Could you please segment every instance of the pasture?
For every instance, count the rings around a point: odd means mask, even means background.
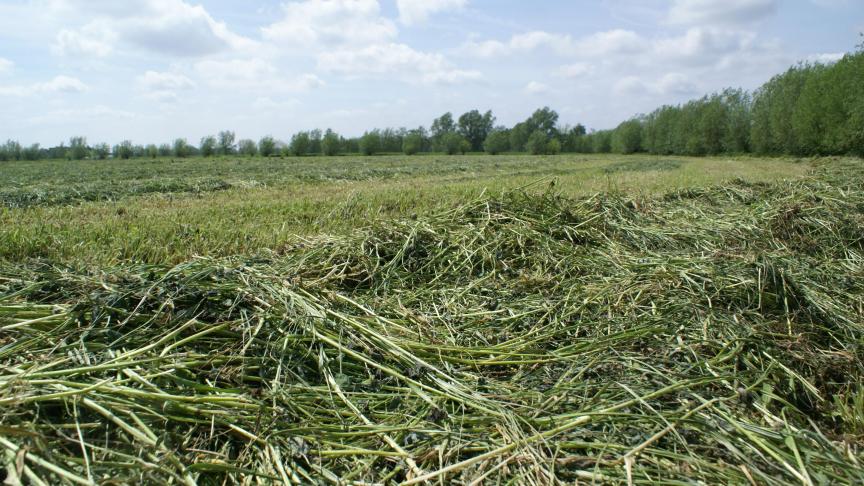
[[[553,157],[502,156],[104,161],[11,163],[0,168],[0,435],[0,462],[7,480],[33,484],[495,484],[851,484],[864,482],[864,172],[860,158],[786,159],[566,155]]]

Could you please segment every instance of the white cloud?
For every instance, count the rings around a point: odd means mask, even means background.
[[[612,31],[599,32],[577,40],[573,39],[570,35],[553,33],[542,31],[533,31],[515,35],[506,43],[493,40],[480,42],[476,41],[470,41],[464,44],[458,49],[459,53],[473,57],[487,58],[496,57],[517,53],[523,53],[545,49],[559,55],[566,56],[596,57],[617,54],[635,53],[645,49],[650,43],[632,31],[617,29]]]
[[[540,95],[545,94],[549,92],[549,87],[546,85],[537,81],[531,81],[525,86],[524,90],[527,94],[532,95]]]
[[[627,76],[622,78],[615,83],[613,87],[613,92],[620,96],[628,95],[633,96],[645,95],[649,94],[654,95],[671,95],[680,96],[693,95],[699,93],[699,87],[685,75],[680,73],[669,73],[654,81],[646,81],[637,76]]]
[[[8,73],[12,70],[14,66],[13,62],[9,60],[4,58],[0,58],[0,74]]]
[[[401,79],[429,84],[450,84],[479,79],[483,76],[479,72],[459,70],[452,66],[442,55],[418,51],[405,44],[390,43],[372,45],[359,49],[336,50],[322,53],[319,57],[319,68],[327,71],[346,75],[350,77],[367,76],[395,76]]]
[[[838,61],[844,57],[845,53],[821,53],[817,54],[814,54],[807,57],[806,61],[817,63],[828,64],[834,63]]]
[[[37,93],[80,93],[89,90],[88,86],[78,79],[77,78],[61,75],[55,77],[50,81],[33,85],[33,91]]]
[[[130,119],[135,117],[135,114],[130,112],[116,109],[102,105],[83,108],[56,110],[41,114],[35,115],[27,119],[27,122],[34,125],[55,124],[65,125],[71,123],[79,123],[85,120],[93,120],[104,121],[107,119]]]
[[[581,62],[563,66],[558,69],[558,73],[563,77],[573,79],[582,78],[594,74],[595,68],[592,64]]]
[[[197,63],[194,68],[208,84],[216,88],[238,90],[282,92],[297,92],[306,91],[323,86],[324,82],[316,74],[303,74],[295,77],[287,76],[268,61],[258,58],[238,59],[225,61],[207,60]]]
[[[90,55],[100,57],[110,54],[114,43],[119,42],[129,46],[171,56],[196,57],[234,50],[255,48],[256,43],[230,31],[225,23],[216,21],[201,5],[192,5],[182,0],[135,0],[120,2],[104,0],[51,0],[48,7],[58,16],[66,15],[89,19],[88,23],[77,29],[65,28],[58,34],[54,47],[54,52],[64,55]]]
[[[81,56],[104,57],[110,54],[113,50],[112,45],[116,40],[116,35],[109,29],[104,28],[102,23],[92,23],[77,31],[66,29],[61,30],[57,35],[55,43],[52,47],[52,50],[55,54],[65,56]]]
[[[397,0],[397,4],[400,16],[400,20],[403,24],[410,25],[424,22],[432,15],[441,12],[450,10],[461,9],[467,4],[467,0]]]
[[[73,94],[85,92],[90,88],[84,83],[76,78],[63,75],[59,75],[49,81],[36,83],[24,86],[0,86],[0,96],[23,97],[41,94]]]
[[[299,2],[291,2],[283,5],[283,19],[262,29],[262,34],[265,39],[279,43],[281,47],[311,47],[322,49],[332,46],[362,46],[390,41],[396,37],[398,31],[394,23],[380,15],[380,7],[377,0],[307,0]]]
[[[702,24],[715,25],[719,24],[726,25],[734,25],[749,24],[762,19],[774,13],[778,5],[778,0],[674,0],[667,17],[669,23],[681,25],[693,25]]]
[[[179,101],[178,91],[186,91],[196,89],[196,83],[189,78],[180,74],[165,72],[148,71],[137,79],[138,88],[143,92],[145,97],[164,103]]]
[[[631,54],[638,53],[645,50],[649,43],[644,39],[634,32],[628,30],[618,29],[595,33],[594,34],[580,40],[576,46],[576,50],[580,55],[587,56],[605,56],[615,54]]]

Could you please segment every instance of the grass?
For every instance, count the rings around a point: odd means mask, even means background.
[[[181,251],[168,252],[160,263],[120,258],[94,266],[100,252],[82,245],[81,258],[0,260],[0,463],[7,480],[36,484],[574,484],[854,484],[864,482],[864,235],[864,165],[857,159],[821,160],[799,165],[775,160],[775,172],[733,174],[727,165],[681,187],[687,169],[711,162],[685,159],[677,170],[643,170],[633,160],[589,159],[593,172],[626,161],[619,185],[641,184],[642,191],[582,195],[566,177],[500,193],[521,180],[501,180],[483,194],[479,177],[462,191],[429,184],[437,193],[417,206],[388,210],[362,224],[351,210],[325,215],[323,221],[347,221],[341,230],[295,237],[284,244],[247,253],[201,256],[173,263]],[[74,207],[36,206],[18,212],[94,211],[106,203],[82,203]],[[385,194],[403,181],[357,181]],[[147,207],[155,198],[127,198],[130,208]],[[380,203],[358,189],[359,207]],[[255,190],[271,196],[288,188],[269,187]],[[740,178],[711,185],[711,175]],[[263,208],[280,200],[250,201]],[[200,199],[228,197],[233,189]],[[199,199],[181,198],[191,209]]]
[[[99,266],[127,261],[154,263],[179,263],[195,256],[230,256],[293,244],[299,235],[344,234],[372,222],[436,212],[483,194],[498,194],[542,180],[554,180],[564,196],[584,196],[612,190],[643,197],[681,188],[708,186],[736,178],[754,182],[801,177],[811,168],[808,163],[779,159],[707,159],[568,155],[542,158],[522,156],[414,157],[355,157],[283,159],[204,159],[141,161],[26,162],[7,164],[0,173],[0,225],[8,229],[0,234],[0,259],[48,258],[54,261],[85,261]]]

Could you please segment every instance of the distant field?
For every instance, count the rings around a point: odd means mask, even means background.
[[[554,181],[554,190],[570,197],[601,192],[621,192],[637,198],[678,189],[711,186],[735,179],[758,182],[804,177],[812,167],[811,163],[795,159],[662,157],[606,155],[563,155],[551,157],[513,156],[383,156],[379,157],[174,159],[113,161],[50,161],[2,163],[0,172],[0,259],[41,258],[99,264],[133,261],[153,263],[177,263],[195,255],[216,256],[255,252],[263,248],[276,248],[296,240],[298,235],[345,232],[375,220],[415,216],[462,203],[485,192],[492,194],[527,186],[531,192],[542,192]]]

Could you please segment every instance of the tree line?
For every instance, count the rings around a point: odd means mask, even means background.
[[[547,106],[537,110],[531,116],[509,128],[498,125],[491,111],[472,110],[456,118],[448,112],[432,121],[431,127],[373,129],[358,137],[344,137],[329,129],[298,132],[285,142],[268,135],[257,141],[247,139],[237,140],[234,132],[228,130],[202,138],[197,146],[180,137],[170,144],[141,146],[125,141],[112,147],[106,144],[89,145],[84,137],[72,137],[67,145],[42,149],[37,143],[25,148],[14,140],[0,146],[0,160],[35,160],[51,158],[84,159],[117,159],[200,156],[205,157],[238,155],[263,157],[356,154],[368,155],[398,153],[410,155],[433,152],[452,155],[473,152],[554,155],[560,153],[646,153],[664,155],[707,155],[752,153],[766,155],[809,155],[864,154],[864,48],[831,64],[801,63],[778,75],[753,92],[732,88],[678,105],[662,107],[646,115],[639,115],[610,130],[587,131],[583,125],[559,126],[559,114]]]

